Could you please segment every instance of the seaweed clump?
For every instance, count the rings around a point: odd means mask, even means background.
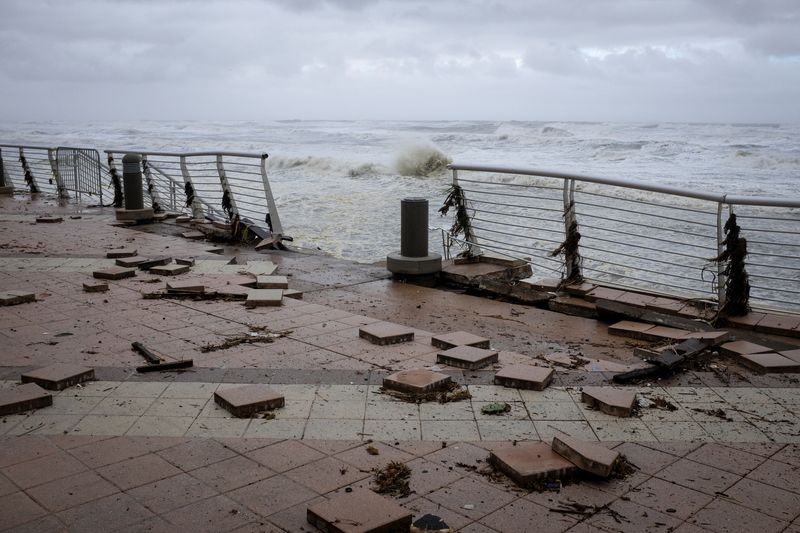
[[[749,277],[745,269],[747,252],[747,240],[741,236],[741,228],[737,223],[737,218],[735,214],[731,213],[724,227],[726,237],[721,244],[726,248],[711,261],[724,265],[722,272],[724,277],[725,301],[719,310],[717,318],[721,318],[746,315],[750,310],[749,301],[750,288]]]
[[[389,494],[396,497],[407,497],[410,493],[410,488],[409,484],[411,473],[410,468],[402,462],[396,461],[391,461],[382,468],[377,470],[374,476],[374,480],[376,487],[376,492],[383,494]]]

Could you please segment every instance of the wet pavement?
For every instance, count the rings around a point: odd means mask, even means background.
[[[392,281],[381,266],[356,264],[308,252],[255,253],[250,249],[222,244],[222,254],[209,252],[219,244],[179,238],[188,227],[169,222],[133,228],[115,227],[110,209],[84,209],[21,196],[0,199],[0,290],[30,290],[38,301],[0,308],[0,389],[14,388],[23,372],[56,362],[93,367],[98,380],[55,392],[52,407],[0,418],[0,531],[175,531],[314,531],[304,516],[307,507],[348,488],[372,486],[373,470],[395,459],[411,467],[411,495],[395,500],[417,517],[432,512],[460,531],[779,531],[800,532],[800,398],[796,374],[756,375],[734,366],[727,373],[706,369],[684,372],[667,380],[627,388],[646,400],[632,418],[617,418],[589,409],[580,401],[580,386],[607,384],[612,371],[634,362],[633,347],[648,344],[607,334],[607,324],[531,307]],[[519,440],[550,440],[556,431],[616,448],[637,468],[630,477],[614,480],[584,479],[557,490],[529,493],[484,470],[490,449]],[[240,300],[143,298],[173,280],[202,279],[221,291],[252,279],[246,264],[270,260],[304,299],[284,299],[282,307],[248,309]],[[421,366],[450,374],[472,397],[449,403],[410,403],[382,393],[379,383],[390,372]],[[139,271],[134,278],[109,282],[109,292],[91,293],[82,290],[94,271],[114,264],[107,251],[134,247],[142,257],[195,257],[191,272],[170,278]],[[471,372],[438,365],[430,336],[460,330],[487,337],[499,352],[499,365]],[[545,355],[579,356],[594,362],[591,369],[557,367],[553,385],[541,392],[502,388],[491,384],[495,367],[524,362],[546,365]],[[234,419],[214,403],[213,391],[245,383],[265,383],[287,398],[273,418]],[[380,347],[359,338],[358,327],[385,319],[414,329],[414,341]],[[135,373],[145,360],[130,348],[135,340],[170,359],[193,358],[195,366],[187,372]],[[482,414],[481,408],[499,401],[511,407],[501,415]],[[63,216],[62,223],[35,224],[37,213]],[[275,334],[262,342],[229,342],[267,332]],[[664,399],[674,410],[651,407],[655,399]],[[563,502],[579,504],[564,511]]]

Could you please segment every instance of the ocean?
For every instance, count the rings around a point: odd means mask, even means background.
[[[378,261],[399,248],[399,203],[403,197],[423,197],[430,200],[431,251],[441,251],[440,228],[447,228],[453,220],[439,217],[436,211],[443,201],[452,176],[442,165],[449,159],[457,163],[532,168],[618,178],[728,194],[788,197],[800,197],[800,125],[772,124],[721,124],[443,121],[286,121],[217,122],[183,121],[105,122],[32,122],[0,124],[0,143],[54,146],[83,146],[104,149],[141,149],[151,151],[203,151],[224,150],[269,153],[268,170],[285,231],[298,246],[314,248],[336,256],[363,262]]]

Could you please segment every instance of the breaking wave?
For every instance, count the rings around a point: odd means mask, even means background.
[[[405,176],[411,176],[424,177],[442,173],[452,161],[452,159],[433,146],[427,145],[415,145],[407,148],[399,155],[395,163],[395,168],[398,173]]]

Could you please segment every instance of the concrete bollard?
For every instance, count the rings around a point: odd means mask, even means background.
[[[421,198],[406,198],[401,201],[401,251],[387,255],[387,269],[394,274],[409,275],[424,275],[431,274],[441,271],[442,261],[441,255],[428,252],[428,200]]]
[[[143,195],[143,184],[141,168],[141,157],[137,154],[127,154],[122,158],[123,170],[124,204],[126,209],[131,210],[139,210],[144,208]]]

